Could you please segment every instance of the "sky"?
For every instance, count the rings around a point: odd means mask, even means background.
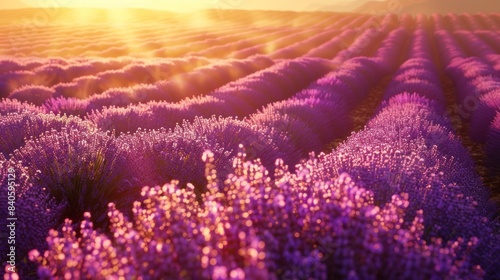
[[[136,8],[159,9],[182,11],[187,11],[195,9],[220,8],[229,9],[252,9],[275,10],[294,10],[299,11],[310,10],[321,10],[326,7],[330,8],[334,5],[338,5],[341,8],[355,2],[360,4],[368,0],[311,0],[307,1],[299,0],[6,0],[0,2],[0,9],[28,8],[45,6],[56,7],[88,7],[111,8],[126,8],[131,7]]]

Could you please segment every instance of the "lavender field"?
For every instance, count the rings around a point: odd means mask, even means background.
[[[416,15],[224,10],[211,10],[190,14],[141,10],[114,11],[58,9],[58,16],[41,18],[31,10],[0,11],[0,163],[0,256],[4,279],[424,279],[500,279],[500,13],[480,13]]]

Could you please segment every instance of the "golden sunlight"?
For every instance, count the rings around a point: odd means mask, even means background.
[[[133,0],[109,0],[105,1],[97,0],[50,0],[46,1],[32,0],[21,0],[24,4],[30,7],[50,7],[87,8],[102,8],[109,9],[132,8],[139,8],[155,10],[168,10],[180,12],[184,12],[202,9],[212,8],[214,1],[206,0],[186,0],[182,1],[172,0],[143,0],[139,1]]]

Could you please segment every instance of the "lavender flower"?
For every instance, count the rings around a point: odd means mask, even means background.
[[[343,30],[341,34],[334,37],[330,40],[316,47],[310,48],[304,56],[317,57],[328,59],[332,59],[338,53],[343,49],[343,45],[346,45],[354,40],[357,31],[351,29],[347,29]]]
[[[28,279],[32,278],[36,272],[36,266],[29,262],[24,261],[29,251],[34,249],[41,250],[47,250],[47,245],[45,239],[50,229],[58,227],[61,221],[63,211],[66,206],[64,202],[59,202],[52,198],[46,188],[31,184],[30,181],[31,174],[27,168],[21,164],[9,162],[4,159],[0,161],[0,181],[1,185],[0,190],[0,217],[2,217],[0,235],[6,238],[10,235],[8,231],[11,230],[6,226],[11,222],[7,220],[8,214],[8,195],[10,191],[8,189],[9,183],[7,175],[9,168],[13,170],[15,175],[15,216],[17,219],[15,222],[15,241],[16,267],[19,275],[24,279]],[[3,267],[6,263],[10,251],[10,245],[5,242],[0,246],[1,259],[0,260]]]
[[[144,131],[140,130],[133,134],[123,134],[117,140],[120,146],[126,146],[129,151],[130,163],[127,168],[127,173],[136,178],[135,183],[136,187],[148,185],[162,184],[171,180],[175,179],[180,181],[181,186],[191,183],[198,188],[202,188],[205,184],[204,169],[203,164],[198,161],[204,150],[210,148],[218,155],[217,170],[222,174],[228,174],[231,158],[235,156],[239,143],[245,143],[249,150],[249,157],[253,159],[259,157],[266,166],[271,166],[276,158],[285,156],[284,152],[279,148],[284,146],[279,142],[273,141],[285,141],[280,138],[273,139],[271,135],[266,134],[267,128],[260,128],[244,122],[229,118],[217,118],[205,119],[197,118],[191,123],[185,122],[171,131],[162,130]]]
[[[488,129],[493,122],[495,116],[500,110],[500,88],[497,88],[497,90],[492,91],[481,96],[478,102],[477,109],[472,113],[469,132],[470,137],[475,141],[480,143],[484,143],[486,139],[488,133]]]
[[[134,220],[129,220],[112,204],[108,207],[113,239],[94,229],[88,213],[81,225],[82,235],[78,240],[70,220],[66,222],[61,232],[51,231],[47,239],[50,250],[42,254],[37,251],[30,252],[30,259],[39,263],[38,275],[42,278],[69,276],[99,278],[126,276],[135,277],[166,277],[229,279],[277,279],[281,278],[322,279],[357,277],[370,280],[376,275],[388,279],[414,278],[419,279],[448,277],[478,279],[483,275],[481,268],[472,264],[467,254],[478,241],[473,238],[469,241],[462,239],[445,243],[438,239],[428,242],[422,239],[425,230],[421,210],[408,226],[402,222],[409,203],[407,194],[394,195],[390,202],[380,207],[374,205],[372,193],[358,186],[349,175],[343,174],[330,181],[311,181],[306,167],[291,175],[279,160],[276,166],[276,180],[271,180],[266,170],[258,162],[245,162],[243,152],[234,161],[234,173],[219,187],[212,153],[206,152],[203,156],[207,165],[207,191],[203,195],[203,202],[198,203],[192,190],[178,188],[175,181],[163,186],[143,188],[143,202],[134,204]]]
[[[0,140],[0,152],[6,157],[10,157],[10,154],[15,150],[22,147],[26,142],[32,138],[37,138],[45,132],[52,131],[60,131],[64,129],[74,129],[79,131],[82,133],[89,133],[94,132],[98,129],[91,123],[74,117],[69,117],[51,114],[34,114],[30,112],[18,114],[10,114],[4,117],[0,123],[0,129],[7,135]]]
[[[38,114],[44,112],[41,108],[30,103],[25,102],[21,102],[17,100],[9,99],[2,99],[0,102],[0,116],[5,116],[11,113],[16,113],[29,112],[32,114]]]
[[[50,88],[39,86],[29,85],[31,86],[24,86],[15,90],[10,93],[9,98],[18,100],[22,102],[29,102],[35,105],[41,105],[48,99],[52,97],[55,91]]]
[[[495,174],[500,174],[500,161],[498,156],[500,153],[499,141],[500,137],[500,113],[497,112],[494,119],[491,124],[489,128],[486,140],[486,147],[485,149],[487,164],[494,175]]]
[[[70,98],[59,97],[55,98],[50,98],[44,101],[42,107],[45,113],[63,114],[75,116],[82,118],[87,115],[87,109],[89,106],[89,101],[84,99]]]
[[[123,172],[126,164],[126,152],[116,144],[114,139],[107,134],[95,131],[87,131],[68,126],[57,130],[50,131],[33,140],[29,141],[19,149],[13,152],[10,162],[20,162],[27,167],[30,178],[29,183],[47,191],[56,201],[67,205],[62,213],[62,217],[69,217],[77,221],[85,211],[93,212],[96,224],[102,225],[105,221],[105,206],[112,201],[120,205],[120,199],[128,199],[124,194],[130,185],[125,181],[130,178]]]

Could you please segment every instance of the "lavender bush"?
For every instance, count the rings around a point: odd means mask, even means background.
[[[134,204],[134,217],[128,220],[113,204],[109,205],[112,238],[94,229],[88,213],[81,225],[81,237],[77,237],[71,222],[67,220],[61,232],[51,231],[48,240],[50,251],[32,251],[29,258],[39,263],[38,275],[43,279],[66,276],[79,278],[140,277],[154,278],[163,277],[230,279],[324,279],[330,278],[397,279],[409,277],[416,279],[439,278],[445,277],[479,279],[483,274],[481,268],[472,264],[466,255],[475,245],[476,239],[442,242],[439,238],[427,243],[421,238],[425,230],[421,210],[409,226],[401,222],[409,203],[407,194],[394,195],[391,201],[381,206],[373,205],[373,194],[359,186],[346,173],[329,181],[312,181],[305,168],[294,174],[289,173],[279,160],[276,165],[275,180],[270,179],[267,171],[257,162],[245,162],[242,152],[234,161],[234,173],[223,183],[218,181],[211,153],[205,152],[203,156],[207,164],[207,190],[202,203],[198,203],[192,190],[178,188],[175,181],[160,187],[143,188],[144,202]]]

